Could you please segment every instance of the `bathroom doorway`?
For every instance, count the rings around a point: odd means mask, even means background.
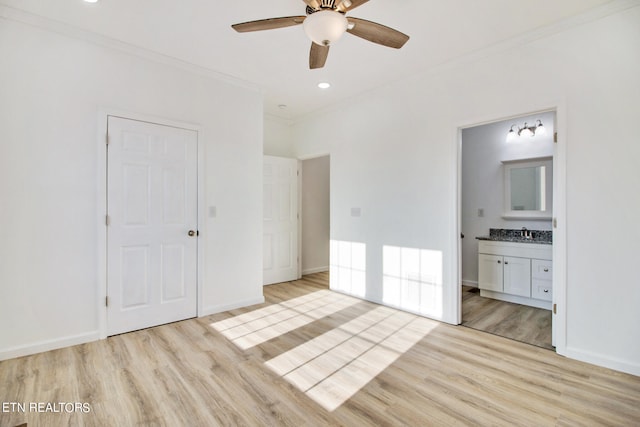
[[[501,240],[524,244],[547,244],[548,262],[552,262],[553,242],[553,221],[551,215],[519,215],[530,209],[517,205],[511,208],[518,211],[509,215],[505,202],[506,164],[544,158],[553,159],[555,154],[556,111],[546,111],[463,128],[461,132],[460,149],[460,180],[459,215],[461,236],[460,245],[460,321],[464,326],[553,350],[553,301],[549,294],[531,294],[532,279],[534,288],[538,279],[534,270],[538,264],[534,262],[532,271],[530,259],[522,256],[517,258],[528,269],[524,276],[518,277],[520,288],[525,291],[516,293],[502,288],[504,277],[500,277],[499,291],[488,291],[479,276],[484,267],[479,262],[479,238]],[[501,274],[511,267],[504,264],[506,259],[500,253],[492,254]],[[516,242],[526,234],[550,237],[551,241],[542,242],[527,240]],[[553,182],[547,187],[552,192],[558,187],[553,174],[548,176]],[[547,272],[549,279],[548,293],[552,293],[551,272]]]

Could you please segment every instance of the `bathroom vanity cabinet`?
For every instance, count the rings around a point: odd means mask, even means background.
[[[551,310],[552,298],[552,248],[551,244],[510,242],[505,241],[479,240],[479,273],[478,280],[481,296],[547,309]]]

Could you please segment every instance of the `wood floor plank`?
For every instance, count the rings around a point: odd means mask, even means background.
[[[640,425],[640,378],[561,357],[551,351],[463,327],[454,327],[335,293],[329,304],[316,299],[328,292],[328,273],[317,273],[301,280],[264,287],[266,303],[108,338],[101,341],[0,362],[0,398],[1,402],[87,402],[92,410],[88,413],[40,413],[0,412],[0,426],[15,426],[28,421],[30,426],[372,426],[526,425],[547,426]],[[237,345],[219,328],[249,324],[265,329],[267,340],[245,349]],[[272,313],[306,308],[315,314],[294,328],[287,327],[288,320]],[[488,302],[465,297],[477,315],[493,310]],[[521,312],[511,318],[535,322],[529,313]],[[516,323],[504,325],[506,329],[517,330]]]
[[[462,299],[462,325],[479,330],[551,350],[555,350],[552,344],[552,317],[550,311],[538,308],[493,299],[480,296],[477,288],[463,286]]]

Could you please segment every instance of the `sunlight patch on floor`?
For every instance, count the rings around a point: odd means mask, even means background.
[[[340,406],[430,332],[439,323],[407,313],[380,306],[350,321],[266,362],[267,366],[313,399],[327,410],[332,411]]]
[[[326,290],[322,290],[255,310],[217,322],[211,323],[212,327],[234,342],[237,346],[245,350],[308,324],[314,321],[330,315],[359,303],[358,299]]]

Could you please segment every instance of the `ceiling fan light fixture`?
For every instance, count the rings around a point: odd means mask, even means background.
[[[303,27],[306,34],[314,43],[323,46],[329,46],[338,40],[347,31],[348,22],[345,16],[341,13],[330,10],[321,10],[306,17],[303,23]]]

